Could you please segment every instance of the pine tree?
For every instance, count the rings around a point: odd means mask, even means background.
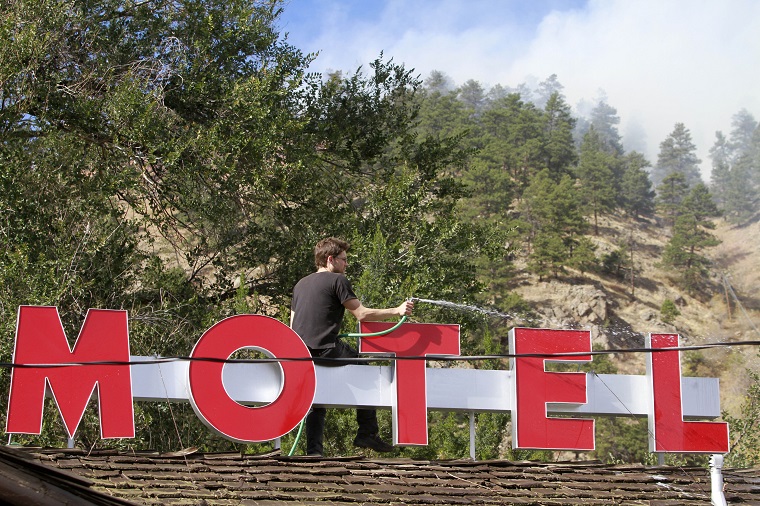
[[[576,173],[580,186],[580,195],[585,205],[589,207],[593,216],[595,234],[598,234],[598,219],[600,215],[610,211],[614,208],[616,193],[612,168],[614,157],[604,150],[604,144],[593,126],[585,136],[580,152],[580,160],[576,169]]]
[[[755,201],[754,211],[756,212],[760,210],[760,125],[754,131],[750,147],[749,154],[751,162],[750,183],[751,187],[755,189],[756,200]]]
[[[550,171],[553,177],[557,181],[564,175],[569,173],[571,166],[578,160],[573,139],[573,132],[575,121],[571,114],[570,108],[566,103],[560,92],[554,92],[549,97],[544,108],[542,135],[544,139],[545,165]]]
[[[653,214],[655,207],[655,194],[646,167],[651,165],[640,153],[632,152],[624,157],[623,162],[624,170],[620,194],[622,207],[628,214],[636,218],[642,215],[646,216]]]
[[[565,176],[557,183],[550,177],[548,169],[544,169],[534,179],[530,186],[526,189],[521,207],[522,219],[530,225],[530,236],[532,240],[532,247],[529,262],[529,269],[541,278],[552,274],[556,276],[567,266],[573,265],[573,256],[588,226],[584,216],[582,201],[571,176]],[[577,265],[589,266],[589,258],[585,250],[576,257]]]
[[[731,155],[731,150],[728,141],[723,133],[718,131],[713,145],[710,150],[710,156],[712,164],[711,175],[711,186],[714,199],[717,205],[725,210],[730,198],[731,188],[731,167],[730,163]]]
[[[753,155],[753,141],[758,128],[758,124],[750,113],[744,109],[732,117],[732,128],[730,140],[731,155],[730,162],[730,173],[727,198],[725,204],[725,211],[728,219],[733,222],[739,223],[749,218],[758,210],[760,202],[760,186],[758,186],[754,176],[760,168],[758,161]]]
[[[536,173],[543,168],[541,130],[542,132],[542,112],[529,102],[525,102],[516,94],[511,94],[501,100],[491,103],[489,108],[482,113],[483,147],[491,145],[490,153],[498,153],[498,158],[494,160],[499,166],[493,166],[493,170],[504,170],[515,183],[517,194],[521,194]]]
[[[539,83],[533,102],[538,108],[546,108],[548,103],[554,95],[561,96],[564,86],[559,81],[556,74],[553,74],[545,80]]]
[[[551,208],[551,197],[555,190],[557,184],[551,176],[547,168],[537,174],[529,186],[523,194],[523,197],[518,207],[521,221],[526,223],[526,228],[525,233],[529,243],[532,243],[535,238],[541,230],[549,225],[553,215]]]
[[[717,207],[707,186],[701,183],[693,187],[687,196],[683,201],[681,207],[681,213],[692,215],[705,227],[711,229],[715,226],[707,219],[720,216],[720,212]]]
[[[616,126],[620,123],[620,119],[615,108],[609,105],[605,100],[601,100],[592,111],[591,116],[591,124],[599,135],[603,150],[607,153],[616,156],[621,156],[624,151],[622,144],[622,139]]]
[[[458,99],[463,103],[465,107],[472,116],[476,117],[480,115],[485,107],[487,102],[486,94],[484,89],[481,84],[477,81],[470,79],[458,89]]]
[[[758,209],[758,203],[760,203],[759,189],[757,185],[753,184],[753,173],[755,169],[750,153],[744,153],[735,158],[731,166],[725,192],[722,208],[728,221],[734,223],[740,223],[751,217]]]
[[[675,172],[665,177],[661,184],[657,188],[657,192],[656,201],[658,210],[666,219],[669,223],[671,227],[674,226],[681,209],[681,204],[688,194],[688,187],[684,173],[680,172]]]
[[[708,271],[709,259],[701,254],[704,249],[718,245],[720,241],[708,231],[716,227],[710,219],[719,216],[719,212],[705,184],[697,184],[683,201],[673,230],[673,234],[663,253],[663,264],[675,268],[679,275],[679,283],[692,294],[703,284]]]
[[[445,73],[438,70],[433,70],[425,80],[423,88],[424,92],[428,94],[433,93],[437,93],[441,95],[447,94],[455,89],[454,81],[447,75]]]
[[[759,189],[755,175],[758,171],[758,163],[754,148],[754,141],[758,126],[756,121],[745,109],[733,116],[731,136],[729,140],[720,132],[716,132],[716,140],[710,152],[712,163],[711,181],[715,200],[723,212],[727,220],[734,223],[739,223],[751,217],[758,209],[760,202]]]
[[[753,116],[745,108],[732,116],[732,128],[730,136],[732,150],[736,154],[741,154],[749,152],[751,148],[753,135],[758,127],[758,123]]]
[[[567,249],[560,235],[556,231],[548,230],[538,232],[534,240],[532,253],[529,257],[528,265],[528,269],[539,277],[539,282],[551,275],[558,276],[563,271],[568,259],[567,253]]]
[[[657,163],[652,172],[652,181],[657,188],[667,176],[677,172],[683,174],[688,187],[692,187],[702,181],[699,168],[701,161],[696,155],[696,147],[692,141],[691,134],[683,123],[677,123],[673,131],[660,145],[660,150]]]
[[[596,256],[596,246],[587,236],[580,236],[572,251],[572,255],[569,260],[568,265],[578,270],[583,274],[593,270],[598,266],[598,260]]]
[[[431,88],[425,88],[420,98],[420,108],[418,119],[417,131],[423,135],[435,136],[442,138],[453,136],[461,136],[470,126],[467,110],[464,103],[458,99],[455,91],[440,91],[436,85]]]

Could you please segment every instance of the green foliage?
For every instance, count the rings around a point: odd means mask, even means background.
[[[683,123],[676,123],[673,131],[660,145],[657,163],[652,172],[652,177],[655,187],[659,187],[666,177],[675,173],[683,174],[686,186],[691,187],[702,181],[699,169],[700,160],[696,155],[696,147],[693,143],[690,132]]]
[[[398,304],[401,297],[416,297],[452,300],[470,300],[481,288],[475,276],[474,259],[481,255],[489,256],[498,250],[498,236],[493,234],[490,228],[475,224],[462,223],[456,216],[456,203],[461,194],[456,184],[448,185],[444,179],[424,181],[408,168],[389,180],[385,186],[368,195],[364,205],[363,221],[351,237],[352,252],[360,261],[350,268],[350,274],[355,281],[355,288],[367,305],[374,307],[384,307]]]
[[[503,453],[502,449],[505,433],[508,427],[509,415],[505,413],[481,413],[476,416],[476,434],[475,438],[476,460],[486,460],[502,458]]]
[[[592,457],[611,464],[620,464],[647,463],[651,457],[648,448],[648,427],[646,418],[616,417],[597,417],[596,422],[596,449],[590,453]]]
[[[657,193],[656,200],[658,211],[666,217],[673,228],[680,211],[682,201],[688,196],[688,186],[685,175],[680,172],[675,172],[665,177],[662,182],[657,188]]]
[[[677,316],[681,314],[674,302],[670,299],[665,299],[661,305],[660,312],[660,316],[662,321],[669,324],[673,322]]]
[[[626,271],[630,269],[630,262],[628,248],[624,245],[612,251],[603,255],[600,260],[601,271],[619,278],[623,278]]]
[[[707,228],[713,229],[715,227],[706,219],[711,218],[718,217],[720,213],[712,198],[712,196],[705,184],[699,183],[693,187],[682,203],[682,214],[693,216],[697,220],[702,223]]]
[[[721,242],[708,231],[716,228],[710,218],[718,216],[719,212],[704,184],[698,183],[683,200],[679,208],[672,236],[663,253],[663,264],[678,269],[680,285],[690,292],[694,292],[703,284],[708,272],[709,259],[700,253],[705,249],[717,245]]]
[[[534,234],[532,241],[533,250],[530,255],[529,269],[541,278],[550,275],[558,275],[567,266],[580,242],[581,237],[588,225],[583,216],[581,200],[577,189],[570,177],[565,175],[559,182],[552,181],[547,169],[537,175],[525,192],[521,208],[525,220],[529,223]],[[581,248],[582,257],[577,257],[587,263],[589,247]]]
[[[487,94],[479,83],[472,80],[456,90],[431,84],[424,94],[421,107],[419,131],[428,134],[457,136],[460,144],[472,150],[473,157],[460,174],[471,193],[462,207],[463,215],[471,219],[501,221],[504,227],[510,227],[509,220],[504,220],[504,216],[512,207],[514,199],[519,198],[535,174],[544,168],[548,168],[553,178],[558,179],[570,172],[570,167],[577,158],[572,138],[572,132],[575,122],[564,99],[559,93],[561,86],[555,79],[545,82],[544,111],[538,108],[521,94],[502,89],[493,89]]]
[[[650,163],[640,154],[636,152],[631,152],[623,158],[624,169],[620,192],[620,199],[623,209],[631,216],[637,218],[640,216],[649,216],[653,214],[655,209],[655,195],[646,167],[650,167]]]
[[[568,265],[578,270],[583,274],[595,270],[599,264],[595,254],[596,248],[595,244],[587,237],[581,237],[573,249]]]
[[[584,137],[580,152],[580,160],[576,170],[576,175],[580,183],[580,196],[586,206],[590,209],[594,219],[594,233],[598,235],[598,221],[599,215],[610,212],[615,204],[615,187],[616,183],[613,168],[615,161],[614,157],[606,152],[600,136],[592,126]]]
[[[467,414],[463,413],[441,412],[434,423],[435,429],[430,435],[431,447],[437,449],[435,458],[461,458],[469,454],[469,428]]]
[[[538,277],[540,281],[547,277],[552,276],[557,277],[564,269],[566,258],[566,249],[560,236],[554,233],[548,232],[546,233],[541,233],[535,237],[533,244],[533,250],[528,265],[528,269]]]
[[[543,124],[543,136],[545,140],[544,152],[546,161],[545,165],[549,170],[555,180],[559,180],[563,176],[569,173],[570,167],[574,165],[577,159],[577,155],[572,136],[576,121],[572,116],[569,107],[562,96],[558,91],[554,91],[549,97],[544,109]]]
[[[721,132],[716,132],[716,141],[710,151],[712,161],[711,190],[718,205],[729,222],[740,224],[753,217],[760,208],[760,199],[758,190],[760,185],[760,129],[757,122],[746,110],[742,110],[733,117],[732,123],[733,127],[729,141]]]
[[[364,71],[324,78],[304,72],[312,58],[282,41],[275,28],[280,2],[200,0],[182,4],[150,1],[136,4],[113,2],[84,3],[26,0],[3,7],[0,77],[0,202],[6,211],[0,227],[0,307],[2,322],[1,359],[10,363],[15,308],[21,304],[57,305],[68,336],[77,336],[87,307],[129,309],[132,353],[186,356],[205,329],[226,316],[262,310],[285,320],[293,284],[312,269],[311,249],[320,237],[339,234],[353,241],[360,259],[355,268],[373,303],[414,294],[470,299],[480,286],[474,275],[474,257],[491,255],[502,247],[498,234],[481,225],[460,222],[456,205],[466,192],[451,175],[463,166],[466,153],[456,138],[417,132],[419,81],[401,65],[378,58]],[[189,408],[153,402],[138,409],[138,436],[130,445],[166,450],[187,446],[226,449],[232,444],[213,438]],[[88,411],[80,438],[97,445],[121,444],[90,437],[95,416]],[[50,432],[28,441],[51,445],[61,435],[59,422],[50,422]],[[0,387],[8,388],[9,374],[0,375]],[[377,284],[368,283],[372,272],[377,274]],[[45,414],[56,421],[55,409]]]
[[[729,142],[723,133],[719,131],[716,134],[716,139],[710,150],[710,155],[712,163],[711,177],[711,181],[716,203],[718,205],[725,207],[729,200],[730,187],[733,181],[730,165],[731,153]]]
[[[760,376],[756,371],[746,371],[751,381],[738,415],[734,416],[726,412],[723,413],[723,420],[729,424],[731,440],[730,442],[731,452],[727,455],[725,465],[732,467],[754,467],[760,463],[760,413]]]
[[[529,102],[524,102],[518,94],[510,94],[492,104],[490,108],[483,112],[481,121],[483,132],[483,148],[485,152],[493,153],[491,170],[504,171],[513,183],[518,194],[522,192],[536,173],[543,168],[542,143],[542,113]]]
[[[594,107],[591,113],[591,122],[590,126],[598,132],[603,148],[605,152],[615,157],[623,154],[622,140],[617,128],[617,126],[620,122],[620,118],[617,114],[617,109],[612,106],[603,99]]]

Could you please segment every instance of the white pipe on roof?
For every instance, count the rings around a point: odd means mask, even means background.
[[[722,468],[724,457],[720,454],[713,454],[710,459],[711,489],[711,504],[714,506],[727,506],[727,504],[723,491],[724,484],[721,470]]]

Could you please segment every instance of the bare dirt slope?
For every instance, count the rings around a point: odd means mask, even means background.
[[[633,221],[617,217],[604,218],[599,236],[592,236],[599,257],[616,249],[623,243],[631,245],[636,273],[633,284],[628,280],[609,275],[570,272],[560,278],[541,281],[527,276],[521,279],[516,290],[541,314],[542,324],[550,328],[585,328],[591,331],[594,344],[606,348],[637,348],[642,346],[646,333],[675,332],[680,335],[682,345],[760,340],[760,220],[741,228],[718,221],[714,233],[723,243],[706,253],[714,262],[712,273],[699,293],[687,293],[676,285],[677,273],[660,265],[662,252],[669,239],[668,228],[655,221]],[[760,372],[758,349],[746,345],[683,354],[684,374],[721,377],[722,407],[733,412],[738,408],[748,385],[747,368]],[[644,355],[635,353],[614,355],[621,373],[644,374]],[[664,322],[661,312],[662,303],[667,299],[674,301],[680,313],[671,323]]]

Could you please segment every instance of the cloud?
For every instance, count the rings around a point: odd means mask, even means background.
[[[595,100],[602,89],[609,104],[616,108],[621,119],[620,130],[629,149],[642,149],[654,164],[660,144],[680,121],[691,131],[703,165],[703,174],[709,179],[710,163],[707,155],[717,129],[729,133],[731,117],[743,107],[760,119],[760,64],[760,3],[755,0],[722,0],[718,2],[643,0],[536,1],[432,0],[369,2],[373,7],[366,11],[367,2],[315,0],[319,7],[310,23],[320,23],[319,35],[295,44],[305,50],[322,50],[314,70],[353,70],[374,60],[383,51],[385,56],[416,70],[424,79],[433,69],[445,72],[459,85],[472,78],[487,87],[497,84],[512,86],[557,74],[569,103]],[[308,0],[292,0],[287,9],[305,5]]]
[[[544,18],[528,51],[514,61],[507,78],[514,79],[530,74],[544,76],[556,72],[568,96],[576,99],[591,98],[595,86],[606,92],[610,104],[617,109],[623,124],[643,125],[649,138],[647,154],[655,161],[660,142],[670,133],[677,122],[685,123],[698,147],[704,170],[709,168],[707,154],[716,130],[729,131],[731,116],[745,107],[757,117],[760,112],[760,96],[754,84],[760,82],[760,67],[751,64],[760,58],[760,3],[742,0],[715,2],[634,2],[616,0],[591,2],[584,11],[554,12]]]
[[[308,51],[321,50],[315,69],[352,70],[375,59],[381,52],[408,67],[418,69],[425,77],[431,70],[443,70],[462,83],[469,79],[489,81],[485,72],[494,60],[505,54],[517,54],[527,48],[526,42],[540,17],[540,11],[514,7],[526,2],[494,2],[483,0],[417,0],[413,2],[402,0],[390,0],[372,3],[379,11],[372,13],[356,7],[367,3],[344,0],[321,0],[314,2],[292,0],[285,9],[313,9],[314,18],[308,22],[320,24],[319,36],[297,40],[296,45]],[[526,17],[533,20],[526,24]]]

